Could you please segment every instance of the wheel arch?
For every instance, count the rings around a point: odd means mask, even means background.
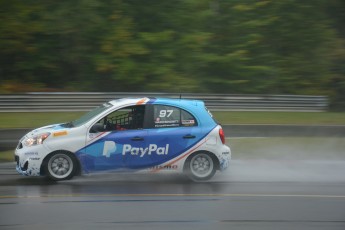
[[[199,150],[195,152],[194,152],[187,157],[184,163],[183,168],[183,172],[187,172],[185,171],[188,170],[188,163],[193,157],[194,156],[200,153],[206,153],[211,156],[214,162],[215,162],[215,166],[216,170],[220,170],[220,161],[218,157],[212,152],[205,150]]]
[[[43,160],[40,169],[40,175],[44,176],[47,175],[44,168],[45,168],[46,163],[47,164],[50,157],[51,156],[56,153],[63,153],[67,154],[72,157],[74,161],[76,164],[76,170],[75,175],[80,175],[81,173],[81,168],[82,170],[81,164],[79,160],[74,153],[71,152],[67,150],[56,150],[46,155]]]

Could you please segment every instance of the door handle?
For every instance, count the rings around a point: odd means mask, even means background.
[[[134,137],[130,139],[133,141],[142,141],[145,139],[141,137]]]
[[[188,134],[182,137],[185,139],[192,139],[196,137],[196,136]]]

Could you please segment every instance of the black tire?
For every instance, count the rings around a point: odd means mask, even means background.
[[[46,159],[44,167],[44,170],[48,178],[55,181],[68,180],[72,178],[75,174],[77,170],[77,166],[75,158],[71,153],[62,151],[60,152],[56,152],[52,154]]]
[[[210,153],[204,152],[197,152],[188,157],[188,158],[185,163],[184,168],[184,172],[188,178],[194,181],[199,182],[206,181],[212,178],[216,172],[217,166],[216,160],[214,158]]]

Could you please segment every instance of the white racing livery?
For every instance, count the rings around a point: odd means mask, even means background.
[[[15,157],[17,164],[16,168],[19,173],[29,176],[46,176],[53,180],[64,180],[69,179],[78,174],[107,171],[116,172],[126,171],[159,173],[164,172],[184,173],[191,179],[195,181],[204,181],[212,178],[217,170],[223,171],[228,168],[231,157],[231,150],[225,143],[225,137],[221,126],[216,123],[202,101],[178,99],[150,98],[127,98],[110,101],[96,108],[73,122],[51,125],[36,129],[28,133],[20,140],[15,152]]]

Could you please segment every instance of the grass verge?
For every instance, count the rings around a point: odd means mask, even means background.
[[[345,125],[345,113],[321,112],[220,112],[213,112],[215,118],[222,124],[293,124],[316,125],[314,124],[323,125]],[[85,112],[48,112],[44,113],[36,112],[34,113],[0,113],[0,129],[11,128],[34,128],[51,124],[71,121],[81,116]]]
[[[0,113],[0,128],[4,129],[7,128],[34,128],[43,126],[47,125],[71,121],[76,119],[81,116],[84,112],[47,112],[43,113],[39,112],[31,113],[24,112],[22,113]]]
[[[345,113],[327,112],[213,112],[214,117],[222,124],[289,124],[312,125],[345,125]]]
[[[6,151],[0,151],[0,162],[13,162],[14,160],[14,150],[10,150]]]

